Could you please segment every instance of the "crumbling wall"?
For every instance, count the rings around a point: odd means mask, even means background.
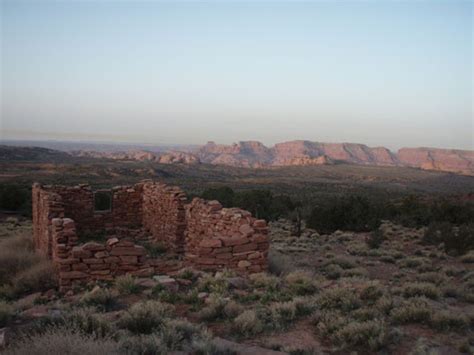
[[[115,276],[127,273],[139,276],[144,276],[178,270],[183,264],[178,255],[184,255],[186,264],[205,270],[233,269],[241,273],[261,272],[267,269],[268,243],[268,229],[265,221],[253,218],[249,212],[236,208],[224,208],[216,201],[208,201],[197,198],[187,205],[187,197],[181,189],[154,182],[149,181],[130,186],[116,187],[111,190],[111,210],[95,211],[94,194],[89,185],[81,185],[74,187],[32,185],[34,243],[37,250],[51,258],[58,271],[61,289],[65,290],[78,282],[87,282],[97,280],[112,280]],[[164,243],[170,253],[151,258],[142,245],[136,243]],[[78,236],[86,232],[106,231],[104,243],[90,242],[80,245]]]
[[[148,262],[147,253],[144,247],[136,244],[130,240],[120,240],[116,238],[110,238],[105,243],[91,242],[79,245],[74,220],[67,218],[56,218],[52,220],[52,238],[53,242],[52,246],[53,254],[52,261],[58,271],[59,281],[60,287],[62,291],[69,289],[75,284],[98,280],[112,280],[117,276],[127,273],[137,276],[150,276],[155,273],[155,268]]]
[[[180,188],[176,187],[168,186],[162,183],[152,182],[146,182],[143,187],[143,227],[152,234],[152,241],[163,243],[168,249],[177,253],[182,253],[184,250],[184,232],[186,228],[186,223],[185,204],[187,200],[185,193]]]
[[[32,208],[33,230],[33,242],[36,250],[42,254],[52,258],[51,219],[58,217],[64,217],[64,205],[61,196],[55,193],[43,189],[41,185],[35,183],[32,188]]]
[[[236,208],[223,208],[218,201],[211,201],[195,198],[186,208],[186,215],[187,227],[186,231],[185,256],[188,263],[205,270],[233,269],[241,273],[252,273],[267,270],[267,259],[269,246],[267,225],[265,221],[253,218],[249,212]]]

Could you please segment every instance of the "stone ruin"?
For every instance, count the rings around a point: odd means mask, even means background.
[[[184,192],[179,188],[152,181],[144,181],[132,186],[121,186],[94,192],[89,185],[82,184],[74,187],[33,184],[32,193],[34,243],[36,250],[51,259],[58,275],[60,290],[69,290],[76,284],[99,280],[113,280],[117,275],[129,274],[140,277],[171,273],[187,266],[206,271],[230,269],[240,274],[256,273],[266,270],[269,244],[267,222],[253,218],[249,212],[238,208],[223,208],[219,202],[195,198],[189,203]],[[107,195],[110,199],[110,208],[98,211],[95,202],[98,193]],[[153,248],[164,248],[166,252],[157,256]],[[87,241],[95,236],[102,236],[99,241]]]

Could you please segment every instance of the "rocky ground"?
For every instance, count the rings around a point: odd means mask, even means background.
[[[172,353],[233,354],[237,353],[346,354],[350,352],[362,354],[443,354],[472,353],[474,349],[474,254],[457,257],[447,255],[442,248],[420,244],[424,231],[404,228],[387,222],[382,225],[380,243],[372,243],[368,233],[336,232],[330,235],[320,235],[315,231],[304,228],[301,237],[292,236],[293,226],[284,220],[271,223],[271,239],[270,272],[243,278],[228,272],[209,274],[186,268],[172,275],[156,275],[152,278],[121,277],[113,283],[98,283],[63,294],[57,292],[46,261],[34,255],[31,249],[31,223],[10,218],[0,224],[0,320],[0,343],[6,354],[57,354],[73,349],[73,354],[147,354]]]

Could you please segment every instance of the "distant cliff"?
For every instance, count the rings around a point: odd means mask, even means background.
[[[326,143],[298,140],[275,144],[273,147],[268,147],[257,141],[244,141],[229,145],[217,144],[211,142],[199,147],[192,152],[186,151],[169,150],[165,152],[153,152],[145,150],[132,150],[107,152],[90,150],[78,150],[67,153],[43,148],[0,146],[0,160],[16,160],[37,159],[48,160],[48,157],[54,160],[66,160],[68,156],[91,158],[102,158],[118,160],[131,160],[148,161],[166,164],[197,164],[201,163],[239,167],[255,168],[285,166],[325,165],[332,164],[351,164],[381,166],[399,166],[449,172],[474,176],[474,151],[463,150],[428,148],[403,148],[395,153],[384,147],[369,147],[363,144],[349,143]]]

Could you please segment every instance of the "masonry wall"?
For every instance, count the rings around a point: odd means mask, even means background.
[[[265,271],[267,267],[267,259],[269,244],[267,223],[263,220],[257,220],[247,211],[236,208],[223,208],[218,201],[211,201],[195,198],[186,208],[186,218],[187,222],[185,250],[185,257],[188,263],[204,270],[233,269],[241,273],[251,273]]]
[[[186,220],[185,205],[187,198],[185,194],[180,188],[176,187],[168,186],[162,183],[152,182],[148,182],[143,185],[143,227],[152,234],[152,241],[163,243],[170,250],[176,253],[182,253],[184,250],[184,234],[186,227]]]
[[[34,184],[32,188],[32,204],[33,234],[33,241],[35,248],[38,252],[51,258],[52,256],[51,222],[52,218],[60,217],[64,217],[64,205],[61,196],[55,193],[44,190],[39,184]]]
[[[166,273],[178,270],[183,264],[179,255],[183,255],[186,264],[203,270],[233,269],[243,274],[266,271],[269,244],[267,223],[263,220],[256,220],[249,212],[236,208],[224,208],[216,201],[208,201],[197,198],[187,205],[187,197],[181,189],[156,182],[147,181],[131,186],[112,188],[112,209],[108,211],[94,211],[94,194],[89,185],[81,185],[74,187],[33,185],[32,191],[34,244],[37,250],[51,258],[58,272],[61,289],[65,290],[78,283],[100,280],[111,280],[118,275],[126,273],[139,276],[147,276],[158,273]],[[90,242],[80,245],[78,235],[87,232],[106,231],[106,243]],[[153,258],[148,255],[145,248],[138,243],[164,243],[168,248],[169,253]]]

